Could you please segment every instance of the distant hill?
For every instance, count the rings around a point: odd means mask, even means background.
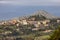
[[[51,15],[53,14],[46,12],[48,11],[42,10],[36,12],[32,15],[37,15],[41,16],[41,15],[47,18],[48,19],[54,19],[58,17]]]
[[[27,16],[21,17],[19,18],[30,18],[35,17],[36,19],[37,20],[41,19],[39,20],[46,19],[57,19],[59,17],[54,16],[50,13],[49,13],[44,10],[40,10],[40,11],[35,12],[32,14]]]

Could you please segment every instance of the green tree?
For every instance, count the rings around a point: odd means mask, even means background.
[[[57,30],[55,30],[53,34],[52,34],[48,40],[60,40],[60,25]]]

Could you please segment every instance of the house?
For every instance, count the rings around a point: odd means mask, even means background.
[[[12,24],[16,24],[17,22],[17,20],[10,20],[9,23]]]
[[[49,20],[44,20],[49,23],[51,21]]]
[[[22,25],[28,25],[27,21],[26,20],[22,20]]]
[[[2,21],[4,22],[0,22],[0,25],[6,25],[10,24],[6,21]]]
[[[35,19],[35,17],[32,17],[31,20],[34,21]]]
[[[50,23],[50,20],[49,20],[40,21],[44,24]]]
[[[11,31],[7,31],[3,34],[7,34],[12,33]]]
[[[5,22],[0,22],[0,25],[3,25],[4,23]]]
[[[27,21],[29,25],[34,25],[36,27],[40,27],[41,24],[40,21]]]
[[[26,21],[30,24],[36,24],[38,22],[36,21]]]
[[[15,20],[19,23],[22,21],[20,20]]]
[[[43,20],[45,21],[39,21],[45,26],[49,26],[50,20]]]
[[[37,29],[39,26],[38,24],[34,24],[34,25]]]
[[[32,31],[41,29],[39,28],[33,28]]]
[[[42,32],[44,32],[45,33],[53,31],[51,30],[46,30]]]
[[[49,26],[49,24],[44,24],[44,26]]]
[[[57,23],[60,23],[60,20],[57,20]]]
[[[39,21],[36,22],[38,23],[36,24],[41,25],[41,22]]]
[[[17,28],[20,24],[18,23],[16,24]]]

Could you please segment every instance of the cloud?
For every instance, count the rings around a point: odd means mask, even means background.
[[[54,5],[58,6],[56,5],[60,6],[60,0],[0,0],[0,4],[5,4],[18,5],[33,5],[31,6],[38,5],[38,6],[43,5],[43,6],[46,5]]]

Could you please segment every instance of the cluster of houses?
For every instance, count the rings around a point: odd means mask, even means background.
[[[39,21],[30,20],[22,19],[21,20],[17,19],[14,19],[12,20],[0,22],[0,25],[14,25],[18,26],[23,25],[33,25],[37,28],[32,29],[33,30],[38,30],[36,29],[40,27],[40,26],[44,26],[45,27],[50,25],[48,24],[52,21],[48,19]],[[57,23],[60,23],[60,20],[56,20]]]
[[[24,25],[28,25],[28,24],[32,25],[33,23],[37,28],[39,24],[40,25],[43,24],[44,26],[48,26],[48,23],[50,23],[50,20],[46,20],[40,21],[30,21],[29,19],[29,21],[25,19],[21,20],[17,20],[13,19],[15,20],[6,21],[0,22],[0,25],[15,25],[15,23],[18,27],[20,25],[18,24]]]
[[[38,26],[43,24],[45,26],[50,26],[48,25],[51,21],[50,20],[46,20],[36,21],[32,20],[34,21],[30,20],[22,19],[23,20],[16,19],[18,20],[14,19],[12,20],[0,22],[0,25],[14,25],[19,26],[20,24],[23,25],[35,25],[36,27],[40,27]],[[56,20],[57,23],[60,23],[60,20]]]
[[[39,30],[41,26],[42,27],[48,27],[50,24],[51,20],[48,19],[39,21],[30,20],[22,19],[21,20],[17,19],[14,19],[12,20],[0,22],[0,25],[3,25],[7,26],[8,24],[8,26],[12,25],[16,25],[18,27],[21,25],[34,25],[35,28],[32,28],[32,31],[37,30]],[[7,31],[4,33],[1,34],[8,34],[13,32],[10,31]],[[59,18],[57,21],[56,19],[56,23],[60,23],[60,22]],[[45,30],[47,31],[43,31],[46,32],[50,32],[52,30]],[[15,30],[19,31],[19,27],[18,29]]]

